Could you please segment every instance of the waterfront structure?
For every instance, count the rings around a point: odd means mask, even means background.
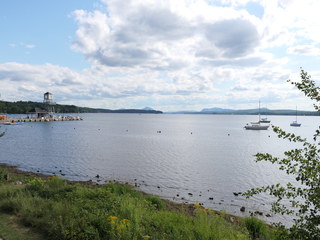
[[[22,123],[31,122],[40,122],[61,121],[68,121],[79,120],[83,120],[81,117],[77,116],[78,117],[70,116],[56,116],[54,115],[55,111],[54,112],[54,107],[56,104],[53,100],[53,94],[49,92],[45,92],[44,95],[43,104],[43,108],[36,107],[32,109],[25,114],[29,115],[25,118],[26,117],[14,118],[6,118],[6,115],[4,115],[0,114],[0,124],[13,125],[17,125]]]
[[[49,92],[45,92],[47,93],[44,93],[44,98],[43,100],[44,108],[39,108],[37,107],[27,112],[28,116],[30,113],[32,119],[34,117],[39,118],[45,118],[47,119],[54,118],[54,105],[56,105],[56,104],[53,100],[53,94]]]
[[[43,102],[45,105],[45,107],[47,111],[48,116],[51,118],[53,117],[54,113],[54,105],[56,105],[56,104],[53,100],[53,94],[49,92],[45,92],[47,93],[44,93],[44,98]]]
[[[28,113],[27,111],[28,117],[29,118],[48,118],[49,116],[49,114],[47,110],[42,108],[37,108],[37,107],[33,109],[31,109]],[[32,116],[29,116],[30,115]]]

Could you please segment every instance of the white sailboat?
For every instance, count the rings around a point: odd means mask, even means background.
[[[263,118],[261,118],[260,123],[270,123],[271,121],[272,120],[268,120],[267,115],[266,113],[266,116]],[[267,112],[267,107],[266,110]]]
[[[269,127],[269,125],[265,125],[261,124],[262,122],[261,123],[260,108],[260,100],[259,103],[259,121],[257,122],[250,122],[250,125],[248,122],[244,128],[247,130],[267,130]]]
[[[296,127],[300,127],[301,125],[301,123],[298,123],[297,120],[297,106],[296,109],[296,120],[291,123],[290,126]]]
[[[263,123],[269,123],[272,121],[268,120],[268,119],[266,116],[265,118],[261,118],[260,122]]]

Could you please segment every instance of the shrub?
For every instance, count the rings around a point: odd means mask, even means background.
[[[0,168],[0,182],[5,181],[7,180],[8,176],[8,171],[6,169]]]
[[[154,206],[156,209],[161,210],[159,209],[164,209],[165,205],[163,200],[156,196],[152,195],[148,195],[144,198],[149,202],[150,202],[152,206]]]
[[[295,239],[316,240],[320,240],[320,149],[320,143],[316,140],[320,135],[320,129],[316,130],[314,136],[313,143],[292,133],[288,133],[273,125],[273,131],[277,134],[279,138],[286,139],[290,142],[296,142],[301,144],[302,149],[294,149],[284,152],[284,158],[275,157],[268,153],[260,153],[256,154],[256,161],[266,161],[279,165],[279,169],[294,177],[296,182],[284,184],[279,183],[249,190],[245,194],[247,197],[264,192],[265,192],[276,198],[272,205],[272,212],[294,216],[294,222],[288,231],[284,231],[283,234],[287,233],[290,238]],[[314,105],[315,109],[320,112],[320,88],[315,86],[315,82],[311,80],[311,78],[305,71],[301,70],[301,82],[293,82],[294,85],[312,100],[314,100],[318,103]],[[286,229],[283,224],[279,223],[282,229]]]
[[[246,217],[244,220],[245,225],[250,235],[251,239],[255,240],[258,239],[270,239],[270,237],[268,233],[267,225],[265,223],[258,219],[254,217]]]

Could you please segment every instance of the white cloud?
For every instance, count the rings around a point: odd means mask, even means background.
[[[26,44],[22,43],[22,46],[26,47],[24,48],[29,48],[30,49],[35,48],[35,45],[31,44]]]
[[[6,99],[15,101],[17,96],[24,95],[23,100],[35,100],[45,92],[50,90],[58,92],[62,95],[68,92],[72,85],[72,91],[77,92],[76,88],[84,84],[85,80],[83,76],[65,67],[57,66],[49,64],[41,65],[33,65],[10,62],[8,63],[0,64],[0,77],[1,91],[6,92],[10,92],[10,96]],[[72,94],[68,96],[72,99]]]
[[[222,57],[241,57],[254,52],[259,40],[256,24],[249,15],[230,9],[206,5],[204,1],[163,1],[159,4],[154,1],[106,1],[108,12],[104,13],[100,11],[88,12],[81,10],[77,10],[73,14],[79,26],[72,48],[82,52],[91,62],[113,67],[137,67],[158,70],[176,70],[185,69],[196,64],[197,60],[203,57],[218,59]]]
[[[320,2],[316,0],[307,0],[303,1],[297,0],[276,0],[274,1],[264,0],[259,1],[264,8],[264,15],[262,21],[262,26],[264,33],[263,39],[265,43],[264,47],[281,46],[290,46],[301,40],[307,40],[316,43],[320,43],[320,34],[318,30],[320,26],[320,16],[317,11],[320,7]]]
[[[320,55],[320,48],[313,45],[298,45],[300,46],[296,46],[288,48],[288,51],[287,49],[288,54],[306,55],[309,56],[315,56],[319,57]]]
[[[316,11],[320,5],[319,1],[279,0],[212,0],[208,1],[202,0],[100,0],[105,6],[99,6],[98,10],[89,11],[85,9],[73,11],[72,15],[77,25],[72,45],[73,50],[82,53],[92,66],[79,72],[64,67],[50,64],[36,65],[13,63],[0,64],[0,78],[1,86],[5,86],[1,91],[11,92],[10,98],[15,101],[14,96],[22,92],[26,100],[38,98],[45,91],[52,91],[61,102],[95,107],[114,108],[145,106],[151,103],[164,110],[195,109],[216,106],[236,108],[250,102],[255,106],[257,100],[262,97],[271,104],[285,104],[285,97],[293,96],[294,90],[285,83],[291,73],[300,69],[288,70],[287,66],[294,65],[286,54],[291,54],[310,56],[319,56],[319,30],[319,18]],[[252,2],[263,11],[256,15],[246,7]],[[11,47],[35,48],[35,44],[13,43]],[[21,88],[16,88],[18,82]],[[278,50],[282,55],[277,55]]]
[[[75,32],[77,37],[73,44],[73,48],[85,54],[89,54],[93,52],[97,51],[105,45],[108,45],[108,37],[110,30],[108,24],[107,16],[99,11],[89,12],[82,10],[77,10],[72,13],[79,25],[79,29]]]
[[[12,43],[10,43],[9,46],[13,48],[18,47],[16,46],[20,46],[24,48],[32,49],[36,47],[34,44],[29,44],[22,42],[18,43],[20,44]]]
[[[109,69],[104,81],[99,83],[101,87],[95,91],[95,95],[113,98],[140,96],[176,96],[182,96],[187,103],[187,99],[217,91],[215,84],[221,82],[231,82],[243,75],[244,70],[236,70],[240,67],[262,67],[270,62],[269,55],[256,53],[261,33],[259,25],[260,20],[244,11],[240,11],[230,8],[209,5],[204,1],[105,1],[107,8],[107,12],[97,11],[89,12],[81,10],[74,11],[73,15],[77,23],[78,27],[73,45],[74,49],[84,54],[93,64],[101,69]],[[221,92],[215,99],[222,98]],[[116,77],[107,77],[112,75],[112,71]]]

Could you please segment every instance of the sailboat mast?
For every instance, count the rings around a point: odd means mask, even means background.
[[[259,102],[259,124],[261,119],[260,118],[260,99]]]

